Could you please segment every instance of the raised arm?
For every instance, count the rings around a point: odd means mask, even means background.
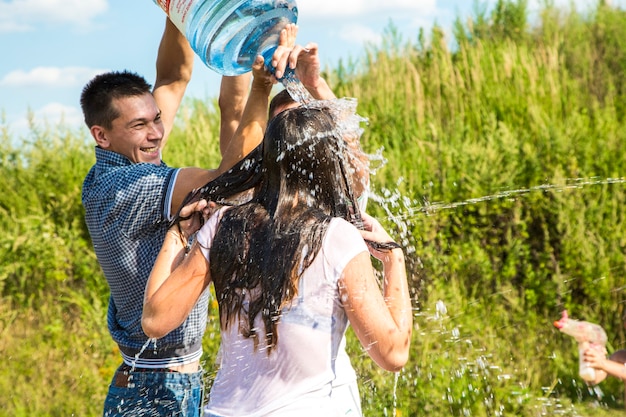
[[[151,338],[161,338],[182,324],[188,316],[203,292],[211,282],[208,260],[208,248],[204,254],[201,246],[209,247],[216,229],[219,218],[215,215],[209,219],[196,236],[196,242],[189,254],[185,256],[186,238],[188,232],[198,230],[200,225],[199,216],[193,216],[181,224],[182,229],[174,225],[167,233],[162,247],[146,285],[142,318],[142,327],[146,335]],[[207,213],[209,205],[204,199],[184,207],[181,214],[188,215],[197,211]]]
[[[250,88],[250,84],[252,72],[237,76],[223,76],[221,81],[220,92],[218,102],[220,110],[220,152],[223,157],[242,119],[244,110],[246,105]]]
[[[222,146],[222,160],[218,169],[219,174],[225,172],[243,158],[261,143],[267,124],[269,97],[273,85],[277,83],[276,78],[270,74],[265,67],[262,56],[258,56],[253,66],[253,79],[250,94],[241,121],[238,126],[231,141]],[[276,68],[285,68],[290,52],[294,46],[297,33],[297,25],[289,24],[280,32],[279,45],[273,55],[273,62],[277,63]]]
[[[304,86],[314,99],[321,100],[327,100],[336,98],[335,94],[327,83],[325,79],[321,77],[321,68],[318,51],[318,45],[315,43],[309,43],[305,46],[297,45],[292,50],[290,54],[288,63],[290,67],[296,69],[296,74]]]
[[[193,190],[206,184],[232,167],[240,161],[261,143],[267,121],[268,98],[272,87],[277,81],[265,68],[261,57],[257,57],[252,71],[253,79],[251,88],[240,123],[236,123],[236,130],[229,141],[225,138],[230,133],[223,133],[220,142],[220,148],[222,152],[222,159],[217,169],[209,170],[198,168],[186,168],[179,170],[173,194],[171,207],[173,214],[177,211],[185,197]],[[289,24],[281,31],[279,47],[275,51],[274,58],[285,65],[290,51],[295,43],[295,37],[297,33],[297,26]],[[244,84],[232,79],[223,81],[221,93],[225,93],[229,84],[233,88],[238,89]],[[232,126],[228,129],[232,130]]]
[[[192,74],[194,58],[194,53],[189,43],[183,35],[168,18],[166,22],[158,52],[156,64],[156,77],[153,94],[161,113],[161,117],[164,127],[164,134],[160,149],[164,148],[173,126],[175,117]]]
[[[267,112],[270,92],[275,81],[274,77],[265,68],[263,62],[263,57],[257,56],[256,60],[253,66],[253,71],[254,75],[249,97],[241,120],[231,140],[226,142],[222,148],[222,160],[217,170],[218,175],[226,171],[243,158],[261,143],[267,123]]]
[[[181,205],[187,195],[193,190],[206,184],[232,167],[261,143],[267,121],[267,113],[268,97],[273,84],[273,77],[264,69],[262,57],[258,56],[253,68],[253,80],[250,95],[247,102],[241,122],[232,138],[224,149],[221,162],[217,169],[209,170],[193,167],[180,169],[176,181],[172,197],[172,212],[175,213]]]
[[[370,248],[370,252],[383,263],[383,289],[382,294],[373,272],[369,254],[361,253],[351,260],[345,268],[339,283],[339,287],[346,312],[351,325],[359,340],[370,356],[379,366],[388,371],[399,371],[408,360],[413,321],[412,311],[405,268],[404,255],[400,248],[382,252]],[[369,215],[362,213],[366,228],[362,233],[364,239],[377,242],[386,242],[391,240],[380,224]]]

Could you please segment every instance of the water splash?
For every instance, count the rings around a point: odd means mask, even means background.
[[[394,375],[393,396],[393,417],[396,417],[397,413],[397,406],[398,400],[397,391],[400,372],[395,372]]]
[[[419,336],[421,340],[420,348],[425,350],[421,355],[420,364],[413,369],[406,369],[399,375],[399,381],[394,381],[394,388],[398,384],[401,390],[418,390],[415,396],[420,397],[420,387],[424,387],[424,392],[432,392],[434,388],[441,393],[441,402],[447,406],[448,415],[469,417],[483,415],[499,417],[515,414],[516,406],[533,401],[534,416],[578,416],[573,405],[553,396],[554,387],[562,382],[557,380],[553,386],[544,388],[544,396],[537,396],[528,391],[526,370],[518,369],[515,362],[500,364],[492,363],[493,356],[485,346],[478,346],[471,329],[460,328],[456,321],[456,317],[467,312],[459,312],[455,304],[447,304],[442,300],[437,300],[431,308],[415,313],[421,325]],[[472,330],[480,333],[479,329]]]
[[[314,100],[312,96],[304,86],[300,80],[296,77],[295,72],[291,71],[287,71],[284,77],[280,79],[280,81],[289,93],[293,100],[297,102],[305,105]]]
[[[134,359],[132,363],[130,371],[128,371],[132,373],[135,370],[136,364],[142,353],[148,348],[150,344],[153,344],[154,353],[156,354],[157,348],[157,339],[155,338],[149,338],[144,344],[137,354],[135,354]]]
[[[409,205],[405,205],[406,209],[405,213],[398,216],[397,219],[408,219],[422,213],[430,214],[440,210],[449,209],[454,209],[463,206],[485,202],[498,199],[507,199],[534,192],[562,192],[566,190],[581,189],[586,186],[621,184],[626,183],[626,178],[607,178],[592,177],[588,178],[584,178],[566,179],[564,184],[543,184],[526,188],[521,188],[501,191],[494,194],[475,198],[471,198],[463,201],[450,203],[438,202],[432,203],[425,199],[423,203],[420,207],[412,207]],[[386,197],[378,197],[382,203],[392,197],[391,201],[395,203],[404,198],[398,193],[385,190]]]
[[[477,413],[477,403],[491,416],[505,416],[511,407],[533,400],[536,404],[535,409],[538,415],[578,416],[572,404],[565,404],[553,396],[555,386],[545,388],[543,396],[530,393],[526,377],[511,364],[492,364],[493,355],[481,346],[475,346],[476,342],[450,319],[448,306],[441,300],[437,300],[432,314],[417,313],[415,317],[421,316],[420,323],[425,325],[421,335],[436,340],[441,349],[432,349],[439,355],[450,355],[456,358],[457,366],[450,370],[437,365],[437,358],[423,361],[427,364],[424,368],[407,369],[401,373],[394,373],[391,403],[394,417],[397,413],[398,401],[398,386],[412,384],[442,384],[441,380],[445,379],[441,398],[448,406],[453,415],[471,416]],[[563,184],[542,184],[525,188],[516,188],[456,202],[431,202],[425,199],[419,203],[402,195],[397,187],[393,190],[384,189],[378,193],[371,191],[370,198],[382,208],[389,220],[399,227],[399,242],[404,246],[406,255],[416,252],[410,244],[414,237],[410,235],[410,220],[424,214],[429,215],[438,211],[472,205],[500,199],[513,199],[533,192],[556,193],[592,186],[626,183],[626,178],[609,178],[592,177],[584,178],[565,179]],[[363,131],[360,124],[368,121],[356,113],[357,100],[349,98],[324,101],[314,100],[299,82],[286,82],[285,86],[294,100],[308,107],[330,109],[334,114],[334,119],[342,120],[337,132],[344,137],[353,135],[359,139]],[[387,162],[381,149],[368,156],[370,174],[375,175]],[[593,392],[601,399],[603,395],[601,390],[593,388]],[[502,390],[508,393],[508,399],[501,396]],[[385,406],[383,415],[388,415],[390,410]],[[563,384],[559,379],[554,385]]]

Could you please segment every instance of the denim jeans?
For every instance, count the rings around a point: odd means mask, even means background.
[[[113,378],[104,405],[104,417],[189,417],[200,417],[202,413],[202,406],[204,390],[202,372],[192,373],[164,372],[142,372],[128,372],[128,383],[120,387],[117,371]]]

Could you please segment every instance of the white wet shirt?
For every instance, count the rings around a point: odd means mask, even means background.
[[[345,220],[336,218],[331,221],[320,252],[312,264],[304,273],[299,284],[299,293],[291,305],[284,309],[278,327],[278,343],[269,356],[265,348],[264,327],[259,315],[255,320],[260,338],[258,348],[254,350],[253,341],[240,335],[236,324],[221,333],[221,365],[210,393],[209,403],[205,410],[205,416],[232,416],[245,417],[270,416],[329,417],[337,415],[330,398],[331,385],[335,376],[335,362],[347,325],[347,318],[340,300],[337,283],[347,263],[367,248],[358,230]]]

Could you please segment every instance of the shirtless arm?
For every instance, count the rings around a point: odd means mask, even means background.
[[[220,92],[218,103],[220,110],[220,152],[223,157],[242,119],[244,110],[248,99],[248,94],[250,89],[251,73],[247,73],[239,76],[223,76],[221,81]]]
[[[164,148],[173,127],[175,117],[192,74],[194,58],[194,53],[189,43],[183,35],[168,18],[166,22],[158,52],[156,64],[156,78],[153,95],[161,112],[161,117],[164,127],[164,133],[160,149]]]
[[[247,155],[261,143],[267,124],[269,97],[272,87],[278,81],[265,68],[262,57],[258,56],[255,61],[254,67],[256,68],[248,101],[246,105],[244,114],[231,141],[222,145],[222,160],[218,169],[219,174],[226,171]],[[273,63],[276,63],[276,68],[284,68],[287,64],[291,51],[294,47],[297,33],[297,26],[289,23],[281,32],[279,39],[279,45],[273,55]]]
[[[172,198],[172,213],[177,210],[188,193],[197,188],[202,186],[228,170],[252,151],[261,143],[267,121],[267,112],[269,95],[272,87],[277,81],[265,68],[261,57],[257,57],[253,69],[253,79],[249,97],[248,97],[240,123],[236,124],[236,129],[230,141],[221,139],[220,148],[222,152],[222,159],[217,169],[209,170],[198,168],[184,168],[179,171]],[[294,45],[297,32],[297,25],[289,24],[281,33],[278,47],[273,58],[284,66]],[[220,92],[225,93],[224,89]]]

